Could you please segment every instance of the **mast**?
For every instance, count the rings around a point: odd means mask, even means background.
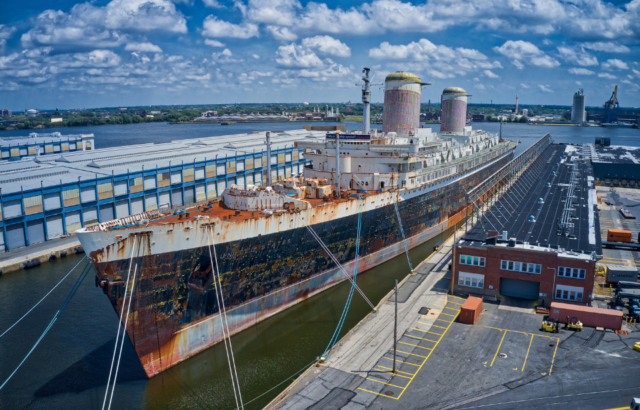
[[[364,82],[362,93],[362,101],[364,105],[363,116],[363,134],[370,134],[370,103],[371,99],[370,80],[369,76],[370,68],[364,68],[363,71],[365,73],[362,79]]]
[[[336,138],[336,192],[338,199],[340,196],[340,177],[339,148],[340,133],[338,130],[335,134]]]

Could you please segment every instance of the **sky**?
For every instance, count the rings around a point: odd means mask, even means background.
[[[104,0],[77,2],[67,0],[32,0],[28,2],[0,1],[0,107],[14,110],[152,105],[291,102],[359,102],[362,67],[370,67],[375,74],[372,101],[383,102],[383,78],[392,71],[410,71],[432,85],[423,88],[422,101],[439,101],[443,88],[453,86],[464,87],[472,97],[470,103],[515,103],[516,94],[522,104],[571,105],[573,93],[583,88],[587,106],[602,105],[611,95],[616,83],[621,107],[640,107],[640,0],[608,2],[601,0],[429,0],[425,2],[406,2],[395,0],[305,2],[296,0]]]

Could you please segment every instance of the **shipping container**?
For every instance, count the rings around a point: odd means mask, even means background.
[[[636,282],[638,278],[638,269],[634,267],[621,266],[609,265],[605,265],[606,277],[606,283],[616,283],[620,281],[627,281]]]
[[[470,296],[464,303],[461,307],[460,314],[459,318],[461,323],[474,324],[477,320],[482,310],[482,299],[477,297],[472,297]]]
[[[609,229],[607,233],[607,241],[612,242],[619,242],[630,243],[631,241],[631,232],[629,231],[623,230]]]
[[[623,312],[618,310],[597,308],[592,307],[568,304],[564,303],[552,302],[551,304],[549,317],[557,320],[561,323],[566,323],[567,315],[569,318],[576,317],[584,326],[591,327],[601,327],[606,329],[621,330],[622,322]]]

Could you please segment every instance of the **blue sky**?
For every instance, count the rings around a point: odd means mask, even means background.
[[[294,0],[104,0],[87,2],[33,0],[29,2],[0,1],[0,107],[14,110],[167,104],[205,104],[214,103],[359,101],[358,83],[362,67],[369,66],[376,74],[375,83],[381,83],[389,72],[404,70],[413,72],[432,85],[423,90],[423,102],[438,101],[443,87],[460,85],[473,95],[472,102],[514,102],[517,93],[522,104],[571,104],[571,96],[579,87],[585,90],[587,106],[600,105],[611,95],[614,84],[618,84],[621,105],[640,107],[640,0],[612,3],[600,0],[432,0],[412,3],[395,0],[309,2]],[[373,101],[383,101],[379,85],[373,89]]]

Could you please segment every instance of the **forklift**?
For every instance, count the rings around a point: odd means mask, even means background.
[[[542,325],[540,330],[543,331],[554,333],[558,333],[558,327],[559,321],[556,319],[550,318],[548,318],[542,322]]]
[[[573,330],[578,331],[582,331],[583,327],[583,324],[576,318],[578,317],[571,317],[567,316],[566,319],[565,329]]]

